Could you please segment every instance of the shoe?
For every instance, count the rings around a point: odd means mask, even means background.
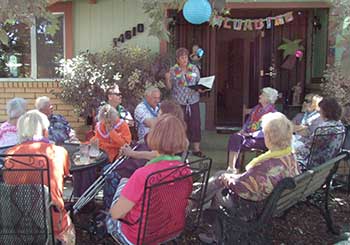
[[[206,157],[204,153],[200,151],[192,151],[192,155],[196,156],[201,158]]]

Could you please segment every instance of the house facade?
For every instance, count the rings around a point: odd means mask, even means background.
[[[195,44],[203,48],[205,53],[201,62],[201,76],[216,75],[215,88],[209,93],[201,96],[201,110],[205,128],[212,129],[218,126],[241,126],[243,105],[250,107],[256,104],[259,90],[266,86],[273,86],[282,94],[277,106],[287,114],[299,109],[298,105],[292,104],[293,88],[300,86],[303,94],[319,86],[321,76],[327,62],[332,62],[336,53],[332,45],[333,40],[328,38],[330,18],[330,1],[251,1],[227,1],[226,6],[230,11],[224,18],[223,24],[213,27],[206,23],[199,25],[192,25],[184,19],[182,13],[169,8],[165,11],[169,22],[168,29],[172,35],[169,43],[157,39],[148,35],[150,20],[143,11],[141,0],[74,0],[72,1],[54,1],[49,10],[60,16],[61,30],[52,41],[39,30],[46,26],[38,23],[35,28],[22,28],[25,37],[31,40],[22,52],[23,47],[15,47],[7,53],[7,59],[12,56],[14,65],[2,73],[0,63],[0,121],[6,120],[5,104],[11,98],[17,96],[28,100],[29,108],[33,108],[35,98],[42,95],[47,95],[51,97],[57,113],[64,114],[75,129],[85,125],[85,120],[76,116],[70,105],[66,105],[51,93],[59,90],[52,60],[60,53],[60,57],[71,58],[83,51],[97,52],[110,49],[115,45],[125,45],[146,47],[155,52],[172,52],[179,47],[185,47],[189,49]],[[293,59],[284,56],[283,50],[278,48],[287,40],[292,41],[300,40],[301,57]],[[273,20],[269,28],[256,26],[236,26],[237,20],[245,22],[250,19],[253,23],[262,19],[266,22],[267,18]]]

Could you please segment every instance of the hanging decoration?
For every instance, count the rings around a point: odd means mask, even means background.
[[[257,19],[236,19],[223,16],[218,14],[215,10],[210,21],[210,26],[215,27],[229,29],[240,31],[249,31],[266,29],[270,29],[274,26],[280,26],[290,22],[294,19],[292,11],[288,12],[284,14],[272,17],[261,18]]]
[[[184,5],[183,9],[183,13],[184,17],[189,23],[194,24],[201,24],[209,20],[212,13],[212,11],[211,4],[207,1],[209,0],[187,0],[187,1]]]
[[[285,59],[281,66],[281,68],[289,70],[293,69],[297,61],[297,59],[301,60],[302,59],[304,47],[300,44],[302,40],[300,39],[293,40],[293,41],[286,38],[282,38],[284,43],[279,46],[277,50],[283,50],[283,58]]]

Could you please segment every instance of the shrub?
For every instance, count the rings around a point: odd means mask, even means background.
[[[169,58],[152,54],[150,50],[136,47],[131,48],[115,48],[109,51],[94,53],[84,52],[71,59],[60,61],[57,71],[63,77],[59,83],[62,91],[54,94],[68,104],[71,104],[79,115],[87,118],[91,113],[95,109],[99,106],[101,101],[105,100],[105,93],[106,89],[114,84],[118,84],[123,95],[123,105],[131,111],[133,111],[135,107],[142,99],[144,91],[148,86],[156,86],[165,92],[165,86],[163,82],[165,72],[169,69],[170,65]]]

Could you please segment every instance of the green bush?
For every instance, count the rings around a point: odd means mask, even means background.
[[[116,48],[106,52],[91,53],[86,51],[71,59],[60,61],[57,71],[62,77],[60,81],[61,92],[55,95],[74,107],[75,111],[81,116],[87,118],[91,113],[95,109],[99,106],[101,101],[105,100],[105,93],[106,89],[114,84],[118,84],[123,95],[123,105],[131,111],[133,111],[136,105],[142,100],[144,91],[148,86],[155,86],[161,89],[165,95],[165,86],[163,82],[165,72],[169,70],[170,65],[169,58],[158,55],[152,54],[150,50],[136,47],[130,48]]]

